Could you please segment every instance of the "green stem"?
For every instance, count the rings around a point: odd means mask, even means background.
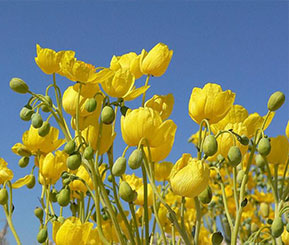
[[[148,203],[148,198],[147,177],[146,173],[145,168],[142,163],[142,165],[141,166],[143,179],[144,197],[144,204],[143,206],[144,210],[145,228],[145,241],[149,241],[149,220]],[[143,154],[145,154],[144,152],[143,150]]]
[[[133,220],[135,227],[136,236],[137,244],[139,245],[141,244],[139,232],[138,225],[135,212],[133,203],[129,203],[129,207],[133,218]]]
[[[142,102],[142,108],[144,106],[145,102],[146,92],[143,93]],[[145,86],[147,86],[150,78],[150,75],[147,75],[146,82],[145,81]]]
[[[183,229],[185,230],[184,213],[185,211],[185,200],[186,202],[185,197],[182,197],[181,204],[181,224]]]
[[[4,211],[6,216],[7,221],[11,231],[18,245],[21,244],[20,239],[17,233],[13,224],[11,215],[9,214],[7,206],[3,206]]]
[[[237,189],[237,174],[236,167],[233,167],[233,182],[234,196],[236,208],[236,212],[238,212],[239,206],[238,194]]]
[[[200,203],[198,199],[198,197],[195,197],[194,199],[196,211],[197,218],[196,223],[196,228],[194,238],[194,245],[198,245],[199,239],[199,235],[201,224],[201,212]]]

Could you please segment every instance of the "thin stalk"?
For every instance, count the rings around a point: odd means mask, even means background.
[[[198,197],[195,197],[194,199],[196,211],[197,216],[196,219],[197,217],[196,224],[196,228],[194,238],[194,245],[198,245],[199,243],[199,235],[201,224],[201,212],[200,203],[198,199]]]
[[[143,205],[144,210],[145,228],[145,241],[149,241],[149,220],[148,203],[148,198],[147,177],[144,165],[142,164],[141,166],[143,179],[144,197],[144,207]],[[144,151],[143,152],[144,154]]]
[[[142,102],[142,108],[144,106],[145,102],[146,92],[143,93]],[[150,74],[149,76],[148,74],[145,82],[145,86],[147,86],[150,78]]]
[[[133,203],[129,203],[129,207],[133,218],[133,220],[135,227],[136,236],[137,244],[140,245],[141,243],[139,232],[138,225],[135,212]]]
[[[239,206],[238,194],[237,189],[237,174],[236,167],[233,167],[233,184],[234,196],[236,208],[236,212],[238,212]]]

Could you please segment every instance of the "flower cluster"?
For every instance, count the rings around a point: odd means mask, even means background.
[[[30,98],[20,112],[20,119],[32,123],[23,134],[22,141],[12,147],[13,153],[19,156],[19,167],[29,169],[28,175],[13,181],[13,173],[0,157],[0,200],[16,242],[20,245],[20,239],[12,223],[13,203],[12,195],[13,189],[25,186],[31,189],[38,183],[41,187],[40,206],[35,208],[34,213],[39,222],[39,231],[36,239],[39,243],[48,244],[51,237],[57,245],[86,244],[177,244],[220,244],[224,241],[235,245],[246,241],[250,244],[289,243],[289,186],[288,181],[289,121],[283,135],[271,138],[264,132],[273,121],[275,113],[284,103],[285,95],[279,91],[272,94],[267,103],[268,113],[264,116],[254,113],[250,114],[243,106],[235,104],[236,94],[230,90],[223,90],[219,84],[208,83],[202,88],[193,88],[188,106],[188,112],[191,119],[199,125],[199,130],[188,139],[192,146],[192,153],[183,153],[175,163],[166,160],[174,145],[177,126],[170,117],[174,106],[174,94],[156,95],[147,100],[146,96],[151,78],[164,75],[174,54],[165,44],[159,43],[148,52],[144,49],[138,54],[134,52],[112,57],[108,67],[98,67],[76,59],[74,51],[56,51],[36,45],[35,62],[44,73],[51,76],[51,82],[43,94],[34,93],[21,78],[12,78],[9,87],[19,94],[29,94]],[[57,75],[65,77],[73,83],[62,93],[56,82]],[[115,145],[116,126],[120,122],[120,134],[126,146]],[[142,96],[139,108],[128,108],[128,102]],[[116,147],[123,150],[121,155],[115,156],[114,151]],[[143,80],[143,86],[135,87],[137,79]],[[55,126],[50,125],[50,118],[55,118]]]

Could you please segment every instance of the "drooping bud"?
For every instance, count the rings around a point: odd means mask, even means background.
[[[213,245],[219,245],[221,244],[223,240],[223,236],[221,232],[214,232],[211,239]]]
[[[66,188],[67,189],[62,189],[57,196],[57,201],[60,206],[64,207],[68,205],[70,201],[70,189]]]
[[[203,145],[203,151],[206,156],[212,156],[216,153],[218,149],[218,145],[216,139],[213,135],[207,135],[205,139]]]
[[[240,170],[237,175],[237,180],[238,184],[241,184],[245,174],[245,171],[244,170]]]
[[[40,128],[42,126],[43,122],[41,115],[38,113],[34,113],[31,118],[31,122],[33,127],[36,128]]]
[[[18,78],[13,78],[11,79],[9,84],[11,89],[15,92],[23,94],[27,93],[29,91],[29,87],[28,86],[22,79]]]
[[[21,109],[20,114],[20,118],[25,121],[30,121],[32,116],[34,113],[35,112],[26,106],[25,106]]]
[[[135,197],[135,193],[130,186],[126,181],[122,181],[119,186],[119,195],[123,200],[127,202],[131,202],[134,201]]]
[[[50,105],[48,107],[48,105],[47,104],[43,104],[41,106],[42,111],[45,112],[49,112],[49,110],[50,112],[49,107],[50,106],[51,108],[52,104],[52,101],[50,97],[51,96],[45,95],[47,96],[44,96],[46,101],[48,101],[46,102]]]
[[[44,137],[48,134],[50,130],[50,126],[49,122],[45,121],[39,129],[38,127],[38,132],[39,136]]]
[[[102,109],[101,116],[101,121],[105,124],[109,125],[110,124],[114,121],[115,117],[115,113],[112,107],[110,106],[106,106]]]
[[[56,189],[54,188],[50,191],[50,195],[49,198],[50,196],[50,201],[54,203],[57,202],[57,197],[58,193]]]
[[[266,163],[266,161],[264,157],[262,155],[258,154],[257,154],[255,158],[256,165],[260,168],[264,167]]]
[[[112,174],[115,176],[120,176],[125,173],[126,167],[126,159],[123,157],[119,157],[115,162],[113,165],[112,170]]]
[[[22,157],[18,162],[18,164],[21,168],[25,168],[29,163],[29,157],[23,156],[25,157]]]
[[[67,158],[67,167],[71,170],[75,170],[79,168],[81,164],[82,160],[81,158],[81,154],[78,152],[75,153],[71,155]]]
[[[267,107],[269,111],[275,111],[279,109],[283,104],[285,101],[285,97],[284,93],[283,93],[279,91],[278,91],[274,93],[270,96],[270,97],[268,101]]]
[[[91,112],[92,112],[96,109],[97,103],[95,99],[96,98],[91,98],[87,100],[85,104],[85,107],[86,111]]]
[[[131,169],[138,169],[141,165],[143,157],[142,151],[139,149],[137,149],[133,151],[130,156],[128,160],[128,165],[129,165]]]
[[[84,151],[83,156],[86,160],[90,160],[93,159],[94,153],[94,151],[92,147],[91,146],[87,146]]]
[[[76,146],[75,142],[72,140],[68,142],[64,147],[64,152],[65,152],[70,155],[73,153],[74,153]]]
[[[235,146],[232,146],[229,150],[228,154],[227,158],[228,156],[229,164],[234,167],[235,167],[240,163],[242,159],[242,155],[240,150],[239,147]]]
[[[207,186],[207,187],[204,191],[200,193],[198,197],[200,201],[204,204],[209,204],[211,202],[212,198],[212,191],[210,187],[211,186]]]
[[[47,239],[48,235],[47,230],[48,229],[44,228],[40,230],[37,236],[37,241],[40,243],[44,243]]]
[[[239,140],[239,142],[243,145],[248,145],[249,143],[249,139],[246,135],[242,135]]]
[[[3,205],[7,204],[8,198],[8,193],[6,189],[4,188],[0,190],[0,204]]]
[[[282,234],[284,229],[284,225],[281,216],[280,218],[279,216],[275,218],[271,226],[271,229],[273,237],[278,238]]]
[[[261,155],[266,156],[270,153],[271,149],[271,147],[270,140],[267,138],[263,138],[259,141],[258,146],[258,151]]]
[[[43,215],[44,213],[42,208],[38,207],[36,209],[35,207],[34,213],[37,218],[41,221],[43,220]]]
[[[36,180],[35,181],[35,176],[31,174],[31,176],[30,181],[25,185],[30,189],[31,189],[35,186]]]

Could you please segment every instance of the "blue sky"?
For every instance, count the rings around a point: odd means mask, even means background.
[[[196,86],[201,87],[208,82],[218,83],[225,89],[230,89],[237,94],[235,103],[243,105],[250,113],[257,112],[263,116],[266,112],[267,100],[272,92],[282,90],[288,98],[288,3],[284,1],[234,1],[208,2],[186,1],[149,1],[141,3],[135,1],[127,2],[96,2],[88,1],[84,3],[63,1],[59,2],[18,1],[13,3],[0,1],[0,74],[2,86],[0,92],[1,122],[0,156],[6,160],[15,174],[15,179],[28,173],[29,169],[20,169],[17,164],[18,158],[11,151],[11,146],[20,141],[23,132],[29,128],[29,123],[22,122],[18,116],[21,107],[28,101],[28,96],[15,94],[9,89],[8,82],[13,77],[20,77],[27,82],[33,91],[43,92],[52,79],[40,71],[35,62],[36,44],[57,50],[70,49],[76,51],[76,55],[79,59],[98,66],[108,66],[112,56],[132,51],[139,53],[144,47],[147,51],[160,41],[166,44],[175,52],[166,74],[159,78],[153,78],[150,82],[152,86],[148,93],[147,99],[154,94],[174,93],[175,99],[175,106],[171,117],[178,126],[174,148],[167,160],[174,162],[185,152],[194,152],[191,145],[186,143],[189,136],[197,130],[197,126],[188,116],[188,103],[192,88]],[[40,195],[40,187],[33,190],[23,189],[15,191],[14,200],[15,210],[13,218],[16,228],[24,244],[32,244],[36,237],[38,224],[33,215],[33,208],[39,204],[37,199]],[[277,113],[268,131],[269,136],[283,135],[288,118],[288,100]],[[120,154],[124,147],[119,133],[116,140],[117,149],[115,154]],[[72,83],[58,76],[58,83],[63,90]],[[0,228],[3,223],[4,213],[0,210]],[[140,100],[128,105],[132,107],[140,105]],[[14,245],[14,241],[9,232],[9,241]],[[139,87],[144,81],[140,80]]]

